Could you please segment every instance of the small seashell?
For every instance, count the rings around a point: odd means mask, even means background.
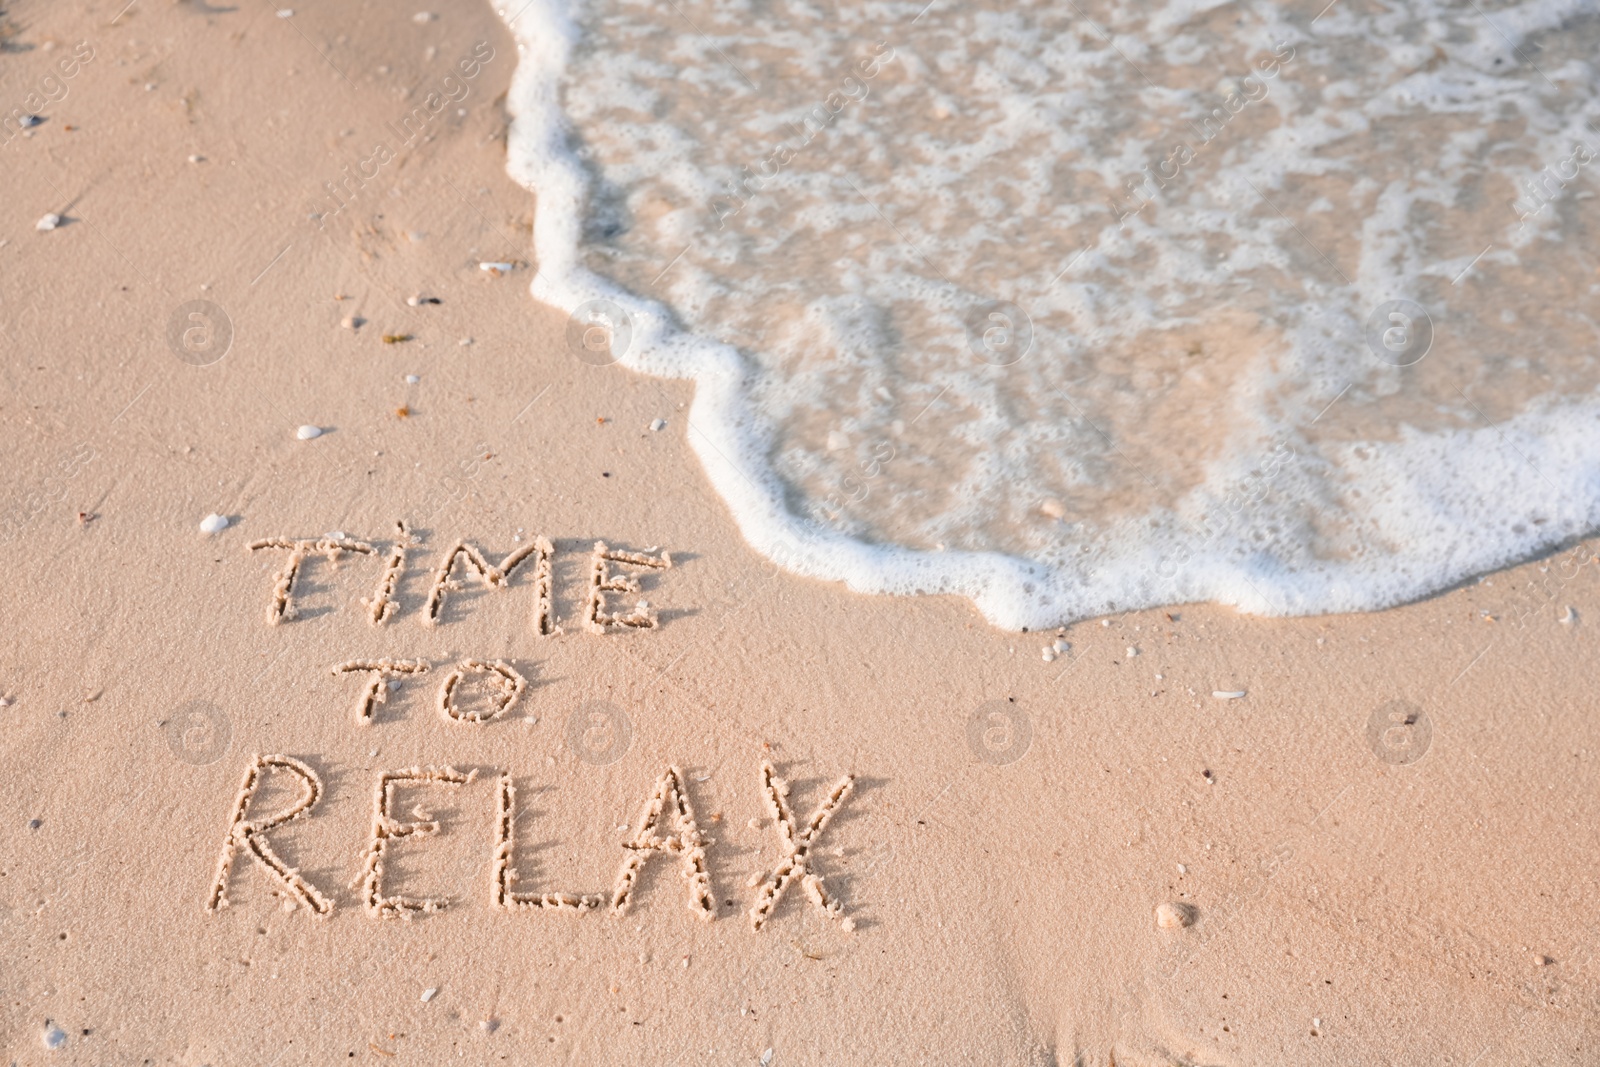
[[[276,17],[283,19],[292,18],[295,10],[286,8],[277,10]]]
[[[1246,696],[1246,691],[1231,691],[1215,690],[1212,694],[1213,698],[1221,700],[1226,700],[1239,699]]]
[[[435,997],[438,992],[438,987],[428,987],[422,991],[420,999],[424,1003],[430,1002]]]
[[[667,424],[666,420],[657,417],[650,425],[650,430],[658,432],[666,428]]]
[[[201,532],[208,534],[216,534],[228,527],[230,521],[226,517],[216,513],[211,513],[202,520],[199,525]]]
[[[63,219],[61,215],[54,213],[48,213],[39,219],[36,224],[36,229],[41,232],[49,232],[62,225]]]
[[[406,383],[414,385],[420,383],[420,376],[413,374],[407,374],[405,378]]]
[[[514,268],[513,264],[509,262],[487,261],[479,262],[479,269],[483,271],[498,275],[511,272]]]
[[[1166,902],[1157,906],[1155,910],[1155,918],[1158,927],[1162,929],[1178,929],[1188,927],[1194,922],[1195,916],[1194,908],[1186,904],[1174,902]]]
[[[61,1048],[67,1041],[67,1033],[57,1025],[48,1025],[42,1035],[42,1043],[47,1050],[55,1050]]]
[[[324,432],[319,426],[309,424],[299,426],[296,432],[297,438],[302,441],[311,440],[320,436]]]
[[[19,123],[22,128],[31,128],[41,124],[45,121],[41,116],[33,114],[23,115],[19,120]]]
[[[1559,622],[1565,625],[1571,625],[1577,622],[1577,612],[1571,605],[1566,606],[1562,615],[1559,619]]]
[[[1047,663],[1053,662],[1056,657],[1056,650],[1051,646],[1045,646],[1041,651],[1042,660]]]
[[[1140,650],[1136,647],[1132,646],[1128,646],[1126,650],[1126,656],[1130,658],[1136,657],[1140,654]]]
[[[413,17],[413,21],[418,24],[425,24],[437,18],[436,14],[426,11],[419,11]]]

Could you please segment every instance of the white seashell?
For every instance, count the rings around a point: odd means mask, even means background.
[[[208,534],[217,534],[229,526],[229,519],[217,513],[211,513],[202,520],[199,525],[201,532]]]
[[[302,441],[315,439],[323,433],[322,429],[316,425],[306,424],[299,427],[296,432],[297,438]]]
[[[36,229],[41,232],[48,232],[58,227],[62,224],[63,220],[61,215],[53,213],[49,213],[40,218],[36,224]]]

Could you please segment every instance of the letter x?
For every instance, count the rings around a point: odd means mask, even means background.
[[[829,917],[836,919],[842,917],[843,903],[827,895],[822,876],[811,870],[811,849],[834,814],[854,789],[854,776],[848,773],[836,783],[827,798],[813,813],[803,828],[797,832],[794,818],[788,804],[789,783],[780,777],[769,762],[762,765],[762,788],[770,811],[776,822],[784,853],[777,867],[760,885],[750,914],[753,930],[760,930],[771,916],[789,885],[798,880],[809,899]]]

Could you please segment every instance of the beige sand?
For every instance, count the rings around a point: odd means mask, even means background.
[[[1262,621],[1199,605],[1078,624],[1054,663],[1040,653],[1056,635],[996,633],[960,601],[875,599],[780,574],[746,549],[684,441],[687,387],[580,363],[565,346],[563,319],[528,298],[529,265],[495,278],[479,261],[527,261],[533,199],[505,177],[501,98],[516,62],[508,36],[485,4],[450,0],[426,23],[396,5],[308,8],[118,0],[13,6],[4,17],[6,111],[82,41],[93,48],[42,125],[5,143],[1,313],[7,461],[0,727],[0,1044],[16,1064],[644,1063],[1489,1064],[1594,1062],[1597,980],[1593,673],[1600,600],[1587,553],[1533,563],[1415,606],[1365,617]],[[467,93],[318,229],[305,204],[373,149],[479,41],[494,49]],[[642,595],[659,624],[586,629],[594,541],[623,552],[670,551],[670,570],[610,563],[607,579],[638,574],[642,593],[609,593],[600,613],[628,615]],[[221,305],[234,331],[225,357],[196,367],[168,350],[168,320],[191,299]],[[258,539],[319,540],[335,533],[373,551],[306,549],[291,594],[298,617],[268,622],[290,548],[247,549]],[[539,634],[540,553],[495,582],[499,562],[542,535],[554,544],[548,577],[557,634]],[[481,549],[482,569],[460,557],[435,626],[423,625],[433,575],[458,538]],[[386,625],[370,622],[404,519],[412,527]],[[759,931],[751,914],[786,859],[791,879]],[[1368,722],[1389,701],[1409,701],[1427,716],[1410,726]],[[429,905],[373,907],[373,823],[381,821],[380,897]],[[208,911],[225,843],[235,847],[223,909]],[[283,756],[260,771],[246,811],[234,807],[254,759]],[[764,764],[792,784],[775,821]],[[639,876],[620,916],[611,899],[625,865]],[[280,828],[255,829],[303,799],[316,803]],[[457,712],[441,715],[439,689],[455,668]],[[374,677],[401,683],[360,714]],[[197,528],[214,511],[231,520],[215,537]]]

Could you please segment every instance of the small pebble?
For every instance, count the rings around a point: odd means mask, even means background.
[[[198,154],[190,154],[187,158],[191,164],[197,164],[204,161],[204,157]]]
[[[1110,620],[1102,618],[1101,623],[1102,627],[1108,628],[1110,625]]]
[[[59,1027],[51,1024],[44,1031],[42,1035],[42,1042],[47,1050],[55,1050],[61,1048],[67,1041],[67,1033]]]
[[[344,317],[341,321],[341,326],[346,329],[353,330],[358,329],[366,320],[354,315]]]
[[[38,830],[42,825],[42,819],[34,818],[29,820],[28,826],[30,830]]]
[[[1177,929],[1190,926],[1194,920],[1193,910],[1187,905],[1179,903],[1167,902],[1159,905],[1155,910],[1156,924],[1163,929]]]
[[[406,383],[413,385],[420,383],[420,376],[413,374],[407,374],[405,378]]]
[[[427,987],[421,994],[420,1000],[424,1003],[430,1002],[434,998],[438,991],[438,987]]]
[[[1132,646],[1128,646],[1126,650],[1126,656],[1130,658],[1137,657],[1140,653],[1139,648]]]
[[[276,12],[276,16],[281,19],[286,19],[292,17],[294,13],[293,9],[280,9]]]
[[[1045,646],[1041,651],[1043,661],[1047,663],[1052,662],[1056,657],[1056,652],[1052,646]]]
[[[847,917],[841,921],[841,927],[845,932],[849,933],[854,931],[856,927],[855,919]]]
[[[22,128],[29,128],[37,126],[43,123],[44,119],[40,116],[32,114],[22,116],[19,122]]]
[[[36,229],[41,232],[48,232],[53,230],[61,225],[63,220],[61,215],[54,213],[49,213],[40,218],[36,224]]]
[[[200,530],[207,534],[216,534],[228,527],[230,521],[226,517],[216,513],[210,513],[200,523]]]
[[[472,337],[465,337],[458,340],[458,345],[463,347],[472,345],[474,343]]]
[[[300,425],[296,432],[297,439],[304,441],[314,439],[322,435],[323,431],[320,427],[310,424]]]
[[[666,420],[657,417],[650,425],[650,429],[653,431],[658,432],[666,428],[667,424]]]
[[[426,11],[419,11],[413,17],[413,21],[418,24],[425,24],[437,18],[436,14]]]

